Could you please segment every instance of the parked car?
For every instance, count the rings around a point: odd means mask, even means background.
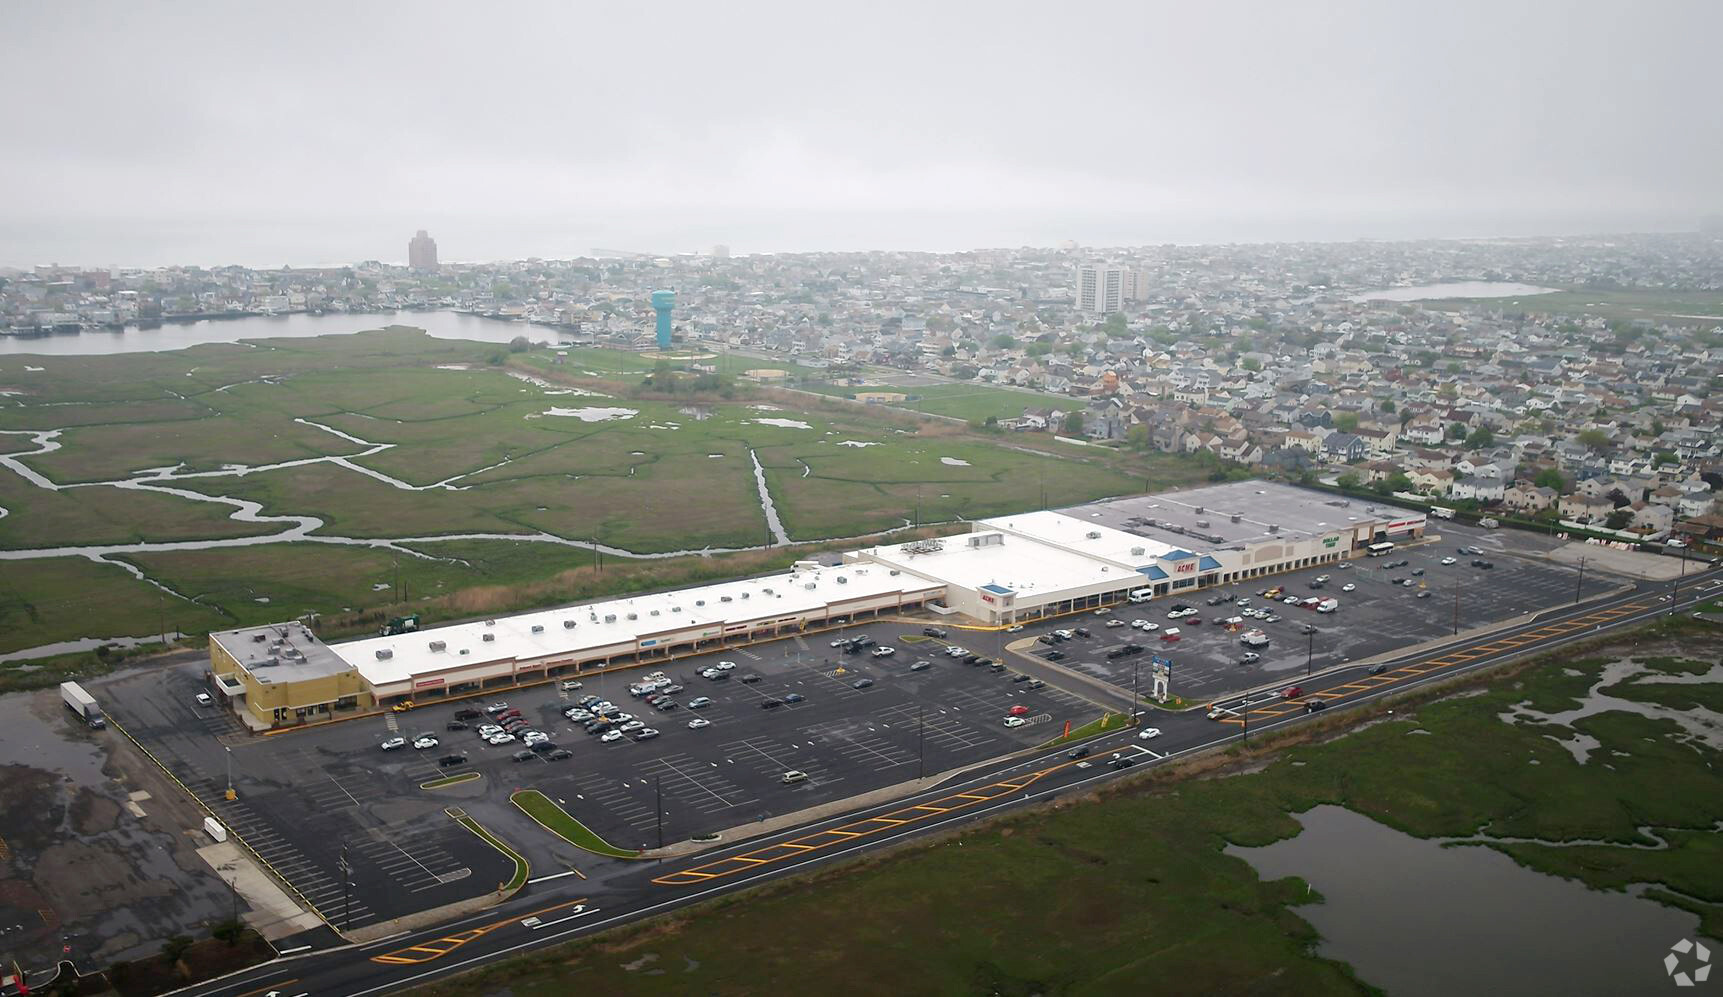
[[[704,718],[697,717],[687,723],[689,729],[699,729],[710,726],[710,722]]]
[[[1057,661],[1062,660],[1067,656],[1064,652],[1056,650],[1049,650],[1042,655],[1044,659],[1051,661]]]
[[[869,688],[874,685],[874,681],[869,678],[862,678],[852,683],[852,687],[859,690]]]
[[[645,723],[638,720],[630,720],[620,725],[618,729],[625,733],[631,733],[646,727]]]
[[[537,759],[537,754],[529,750],[522,750],[513,753],[511,757],[516,763],[530,761]]]
[[[543,756],[548,761],[554,761],[565,760],[573,757],[573,753],[567,749],[563,748],[557,748]]]
[[[558,749],[556,743],[546,740],[535,742],[529,744],[529,749],[542,755],[546,755]]]
[[[799,703],[805,701],[805,697],[799,693],[791,692],[782,697],[784,702],[788,704],[793,703]]]
[[[777,708],[783,705],[783,700],[775,698],[768,698],[761,701],[761,707],[764,709],[772,709]]]
[[[649,740],[659,736],[659,731],[653,728],[647,727],[634,733],[633,738],[636,742]]]
[[[468,708],[464,708],[453,714],[456,720],[468,721],[480,718],[484,714],[479,710]]]
[[[467,755],[460,753],[453,753],[440,757],[438,763],[440,767],[451,767],[463,764],[467,761]]]
[[[560,683],[560,691],[575,691],[583,688],[583,683],[578,680],[568,680]]]
[[[931,667],[931,662],[924,660],[919,660],[911,665],[909,670],[913,672],[926,670]]]
[[[609,743],[619,741],[623,739],[626,735],[620,730],[610,730],[599,736],[599,740],[604,743]]]
[[[1019,716],[1008,716],[1003,719],[1003,725],[1007,728],[1014,728],[1024,726],[1026,723],[1025,719]]]
[[[451,720],[445,726],[446,731],[461,731],[469,729],[469,725],[459,720]]]
[[[1021,704],[1017,704],[1010,707],[1007,712],[1010,716],[1022,716],[1029,713],[1029,708],[1025,705]]]
[[[688,701],[686,705],[688,709],[695,710],[707,708],[712,705],[713,701],[709,697],[701,696]]]
[[[413,740],[413,747],[418,750],[422,750],[437,747],[439,743],[437,738],[430,735],[423,735]]]
[[[752,673],[745,673],[739,676],[739,681],[745,684],[751,684],[759,682],[761,678],[758,674]]]
[[[782,784],[790,784],[808,780],[808,775],[804,772],[797,770],[790,770],[782,773],[780,780]]]
[[[871,653],[874,657],[879,658],[888,657],[893,655],[897,652],[894,647],[882,645],[873,649]]]
[[[518,739],[512,734],[507,732],[503,732],[494,735],[487,739],[487,743],[493,746],[499,746],[504,744],[513,743]]]
[[[393,737],[383,741],[380,746],[385,751],[400,749],[408,743],[404,737]]]

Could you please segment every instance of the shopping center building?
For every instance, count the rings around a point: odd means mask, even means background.
[[[836,566],[809,561],[767,576],[325,645],[301,624],[279,624],[211,634],[211,678],[224,699],[256,730],[312,722],[418,699],[458,695],[608,667],[638,664],[797,633],[859,619],[925,609],[960,624],[1000,625],[1128,601],[1176,596],[1188,591],[1360,556],[1369,545],[1422,537],[1424,514],[1269,482],[1246,481],[1165,494],[1125,497],[1057,510],[1010,515],[974,522],[968,534],[853,550]]]

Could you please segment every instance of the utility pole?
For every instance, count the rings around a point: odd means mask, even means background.
[[[657,820],[657,840],[660,850],[664,847],[661,773],[655,775],[656,812]]]
[[[1670,615],[1674,615],[1676,611],[1676,603],[1678,599],[1680,585],[1684,578],[1687,561],[1688,549],[1684,542],[1682,547],[1681,572],[1672,589],[1670,600]]]
[[[230,923],[236,925],[240,924],[237,912],[237,878],[229,879],[230,893]]]
[[[1579,560],[1579,568],[1578,577],[1576,581],[1576,587],[1574,600],[1574,604],[1577,604],[1580,598],[1586,560],[1582,555]]]
[[[1248,726],[1249,704],[1247,699],[1241,702],[1241,717],[1243,725],[1242,736],[1243,743],[1248,743]]]
[[[1460,589],[1457,583],[1454,587],[1453,618],[1453,634],[1457,636],[1459,619],[1459,599]]]
[[[918,707],[918,780],[923,779],[925,774],[924,765],[925,757],[924,753],[925,707]]]
[[[1314,631],[1307,634],[1308,639],[1307,646],[1307,678],[1311,677],[1313,664],[1313,657]]]

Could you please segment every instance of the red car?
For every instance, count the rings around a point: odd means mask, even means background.
[[[1029,713],[1029,709],[1026,705],[1019,704],[1009,707],[1008,714],[1012,716],[1022,716]]]
[[[1282,691],[1281,696],[1284,698],[1291,699],[1303,695],[1303,689],[1299,686],[1293,686]]]

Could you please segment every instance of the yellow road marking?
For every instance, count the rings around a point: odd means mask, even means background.
[[[513,916],[487,925],[435,939],[425,943],[408,946],[383,954],[371,957],[370,961],[387,965],[414,965],[432,961],[450,953],[467,943],[509,924],[568,907],[584,903],[586,897]]]
[[[1079,764],[1079,760],[1068,760],[1011,781],[1003,781],[953,794],[927,803],[914,805],[882,815],[861,819],[838,828],[813,833],[788,841],[760,847],[754,850],[655,878],[653,883],[666,886],[686,886],[732,875],[836,845],[991,801],[1022,790],[1040,779],[1071,765]]]

